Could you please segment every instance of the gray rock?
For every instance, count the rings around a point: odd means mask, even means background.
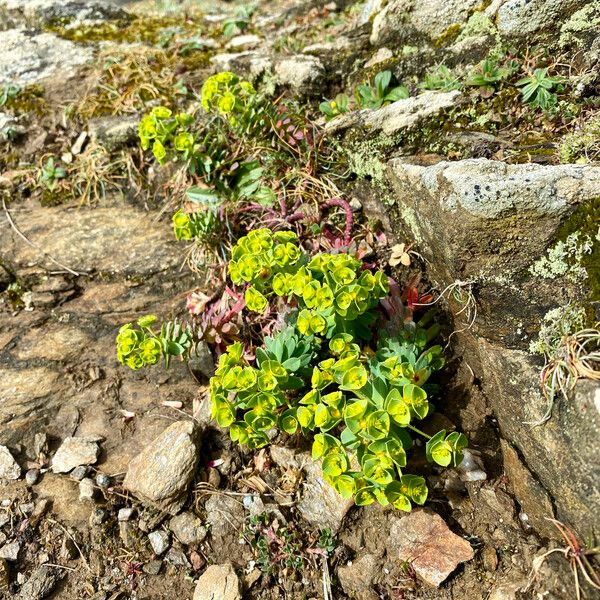
[[[26,472],[25,477],[26,482],[28,486],[32,486],[36,484],[39,478],[40,474],[40,473],[39,469],[31,469]]]
[[[461,98],[461,93],[457,90],[447,92],[441,92],[427,91],[415,97],[400,100],[379,109],[364,109],[343,114],[327,123],[325,127],[325,133],[332,134],[351,129],[358,138],[371,138],[375,134],[380,133],[391,135],[413,129],[425,120],[457,105]]]
[[[207,529],[203,525],[200,519],[194,514],[190,512],[184,512],[170,519],[169,526],[170,530],[174,533],[175,537],[184,545],[190,545],[197,544],[204,540],[207,534]]]
[[[70,476],[73,480],[79,481],[83,480],[87,475],[89,471],[89,467],[84,465],[82,465],[77,467],[71,471]]]
[[[170,548],[165,556],[165,560],[172,565],[182,567],[186,569],[190,569],[191,565],[187,558],[185,554],[181,549],[175,548]]]
[[[119,522],[125,522],[130,520],[135,512],[135,508],[129,507],[125,508],[123,508],[119,509],[117,517]]]
[[[32,84],[59,73],[62,79],[74,74],[77,69],[91,59],[93,55],[91,48],[73,43],[50,33],[42,33],[38,34],[22,29],[12,29],[2,32],[0,39],[0,84],[9,83],[20,85]]]
[[[460,563],[471,560],[474,555],[474,551],[468,542],[451,531],[440,516],[426,509],[416,509],[401,518],[395,520],[392,525],[387,543],[388,557],[409,562],[419,577],[429,584],[438,587],[456,568]]]
[[[69,437],[64,440],[52,459],[51,468],[54,473],[67,473],[78,466],[94,464],[97,460],[100,450],[96,438],[80,437]]]
[[[431,42],[435,42],[452,27],[458,24],[465,23],[473,10],[481,4],[476,0],[431,0],[427,2],[415,2],[411,0],[391,0],[373,19],[373,25],[370,40],[372,45],[378,47],[392,40],[397,46],[410,42],[414,45],[415,40],[425,39]]]
[[[357,600],[379,600],[380,596],[374,590],[371,586],[376,575],[380,569],[379,561],[376,556],[369,554],[364,555],[343,566],[339,567],[337,572],[340,583],[345,593],[350,597]]]
[[[501,35],[508,38],[529,39],[534,35],[540,36],[548,32],[558,32],[562,24],[566,22],[573,13],[589,4],[594,4],[589,0],[508,0],[500,6],[497,13],[496,24]]]
[[[162,560],[152,560],[146,563],[145,563],[142,569],[146,574],[153,575],[158,575],[162,567]]]
[[[108,512],[104,508],[98,507],[93,507],[90,515],[89,522],[90,526],[97,527],[103,524],[107,520],[108,516]]]
[[[98,473],[95,479],[96,485],[102,489],[105,489],[109,487],[111,482],[111,478],[107,475],[103,473]]]
[[[17,480],[21,475],[21,468],[16,461],[7,447],[0,445],[0,480]]]
[[[233,71],[253,81],[274,67],[272,58],[262,53],[249,50],[244,52],[218,54],[210,58],[210,61],[213,66],[215,72],[224,71],[224,70]]]
[[[260,36],[253,34],[249,34],[243,35],[236,36],[230,39],[225,46],[227,49],[239,51],[242,50],[247,50],[255,48],[261,44],[262,40]]]
[[[276,64],[274,69],[277,82],[281,85],[289,87],[297,94],[304,95],[309,95],[321,92],[324,75],[324,69],[323,65],[319,59],[313,56],[305,55],[294,55],[281,60]]]
[[[97,142],[109,151],[113,152],[119,149],[136,143],[138,139],[138,131],[139,117],[135,116],[109,116],[89,121],[88,125],[88,129],[91,140]]]
[[[170,538],[169,533],[162,530],[151,532],[148,536],[151,546],[155,554],[159,556],[165,553],[168,549],[170,545]]]
[[[193,600],[213,600],[217,598],[220,600],[241,600],[242,596],[240,590],[240,582],[231,564],[227,563],[222,565],[213,565],[209,566],[199,579],[194,592]]]
[[[149,503],[164,511],[173,515],[177,514],[185,502],[188,488],[193,478],[199,456],[198,433],[192,421],[181,421],[171,425],[137,456],[130,463],[123,484],[124,488],[138,496],[141,500]]]
[[[43,565],[36,569],[22,587],[18,596],[18,600],[42,600],[48,597],[52,593],[58,582],[62,577],[59,570],[49,566]]]
[[[209,526],[211,534],[211,538],[219,543],[224,539],[238,536],[243,527],[245,515],[243,505],[235,498],[228,496],[211,495],[205,505],[206,521]]]
[[[0,548],[0,558],[5,559],[9,561],[17,561],[20,548],[20,543],[16,540],[6,544]]]
[[[88,501],[93,500],[95,492],[95,488],[93,480],[89,478],[83,478],[79,483],[79,501]]]
[[[126,548],[134,548],[138,539],[137,529],[133,523],[129,522],[119,522],[119,536],[123,543]]]

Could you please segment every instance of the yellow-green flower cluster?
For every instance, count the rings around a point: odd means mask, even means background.
[[[117,338],[117,352],[118,360],[132,369],[136,370],[146,365],[156,364],[160,359],[162,355],[162,345],[160,341],[151,330],[150,326],[156,322],[156,317],[149,315],[139,319],[137,323],[139,328],[136,329],[132,323],[128,323],[120,328]]]
[[[216,216],[214,212],[210,210],[206,210],[194,213],[188,213],[179,209],[172,217],[174,233],[177,240],[191,240],[197,238],[203,238],[210,234],[215,229],[216,223]]]
[[[170,109],[163,106],[154,108],[142,118],[138,127],[138,132],[141,144],[143,150],[148,150],[152,142],[152,152],[160,164],[164,164],[167,158],[167,148],[172,144],[175,149],[182,154],[184,159],[188,159],[192,154],[194,146],[194,136],[187,130],[193,122],[193,117],[186,113],[180,113],[174,116]]]
[[[246,108],[250,99],[257,93],[254,87],[247,81],[242,80],[232,72],[224,71],[209,77],[204,83],[201,92],[201,102],[204,109],[208,111],[215,111],[220,114],[229,118],[231,123],[235,125],[236,115],[240,115]]]

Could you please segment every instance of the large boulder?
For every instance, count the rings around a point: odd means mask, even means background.
[[[592,530],[595,515],[600,511],[600,495],[594,492],[594,483],[600,475],[600,416],[591,394],[581,391],[569,402],[557,396],[552,419],[536,427],[549,406],[539,387],[541,360],[529,352],[530,343],[536,340],[544,317],[565,312],[561,308],[570,303],[587,304],[597,285],[586,269],[588,257],[597,255],[597,214],[600,195],[600,168],[580,165],[543,166],[530,164],[512,165],[481,159],[439,163],[428,167],[397,160],[389,162],[389,178],[395,193],[394,219],[403,241],[415,240],[429,266],[429,275],[440,291],[454,285],[478,310],[473,329],[460,335],[457,351],[463,355],[478,378],[504,437],[514,446],[524,464],[554,500],[557,517],[584,534]],[[455,313],[465,305],[449,300]],[[538,510],[534,516],[538,525],[544,516]],[[465,324],[455,323],[458,330]]]

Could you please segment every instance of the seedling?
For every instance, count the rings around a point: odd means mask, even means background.
[[[516,84],[521,90],[523,100],[528,103],[534,108],[539,108],[546,112],[557,104],[558,97],[552,90],[564,82],[564,78],[556,76],[548,76],[548,68],[537,68],[533,74],[519,80]]]
[[[334,100],[322,102],[319,106],[320,111],[326,116],[327,120],[329,120],[341,114],[348,112],[349,108],[350,98],[345,94],[338,94]]]
[[[398,86],[390,89],[390,85],[392,74],[390,71],[384,71],[377,74],[374,79],[374,85],[366,84],[359,85],[356,91],[356,99],[359,106],[363,108],[367,108],[376,109],[401,99],[409,98],[408,89],[404,86]]]
[[[45,164],[43,166],[39,175],[39,181],[50,191],[54,190],[59,181],[67,177],[67,173],[64,168],[56,165],[53,157],[49,157]]]

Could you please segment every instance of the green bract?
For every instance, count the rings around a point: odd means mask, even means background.
[[[301,251],[294,233],[258,229],[240,239],[232,251],[229,273],[233,283],[244,287],[247,309],[264,312],[271,302],[288,302],[298,310],[289,313],[287,328],[264,340],[264,346],[256,348],[254,360],[246,356],[240,343],[230,345],[222,356],[210,386],[213,416],[222,427],[229,427],[231,438],[252,448],[266,446],[273,430],[279,429],[289,434],[314,432],[313,458],[322,460],[324,478],[345,498],[353,497],[358,506],[377,502],[409,512],[413,504],[424,504],[428,493],[425,478],[405,473],[408,452],[412,446],[411,431],[429,438],[426,450],[427,459],[443,466],[460,464],[467,441],[463,434],[442,430],[431,439],[413,424],[427,417],[431,410],[429,396],[434,387],[428,383],[431,374],[443,366],[442,347],[429,345],[439,329],[409,322],[394,338],[380,336],[375,351],[365,349],[360,340],[369,339],[378,301],[387,294],[387,280],[383,273],[363,270],[361,262],[346,254],[319,254],[311,258]]]

